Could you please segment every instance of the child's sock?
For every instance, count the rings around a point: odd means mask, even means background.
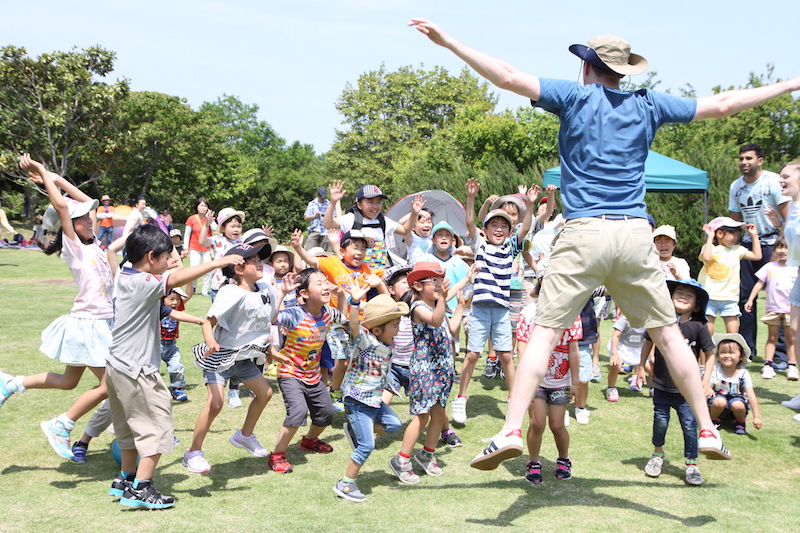
[[[773,361],[771,360],[765,360],[764,365],[765,366],[773,367]],[[788,363],[791,364],[793,363]]]
[[[151,480],[148,479],[146,480],[135,478],[133,484],[133,488],[135,489],[139,489],[151,483]]]
[[[788,366],[796,366],[797,364],[796,362],[790,361],[788,362]]]
[[[7,384],[7,386],[11,392],[22,393],[26,391],[24,384],[24,376],[14,376]]]
[[[348,478],[347,476],[343,476],[342,479],[343,483],[347,484],[351,484],[355,482],[355,478]]]
[[[410,457],[412,456],[402,453],[404,452],[399,452],[398,455],[399,461],[402,465],[409,464],[410,462]]]
[[[135,477],[135,472],[130,472],[120,471],[120,474],[128,481],[134,481]]]
[[[713,424],[718,427],[721,425],[721,419],[717,418],[712,418],[712,424]]]
[[[651,455],[663,458],[665,458],[665,453],[661,452],[653,452],[653,454]]]
[[[685,465],[687,466],[692,465],[696,465],[697,463],[696,459],[693,459],[685,458]]]
[[[421,449],[421,454],[425,457],[429,458],[433,456],[435,451],[434,449],[431,449],[427,447],[423,447],[422,451]]]
[[[58,416],[57,419],[58,421],[63,427],[66,431],[70,432],[74,429],[75,425],[75,421],[69,419],[66,415],[66,413]]]

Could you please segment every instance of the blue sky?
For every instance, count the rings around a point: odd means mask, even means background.
[[[33,0],[6,4],[0,43],[26,47],[30,55],[98,44],[118,53],[114,77],[129,77],[133,90],[155,91],[182,97],[194,108],[227,92],[260,107],[260,118],[269,122],[284,139],[313,144],[318,154],[328,150],[334,139],[334,130],[343,128],[335,103],[347,83],[355,83],[359,75],[385,64],[390,71],[404,65],[442,66],[456,73],[464,64],[445,49],[436,46],[406,24],[412,16],[431,18],[456,38],[473,47],[503,59],[522,70],[539,76],[578,79],[579,61],[566,50],[570,44],[584,43],[594,34],[613,33],[629,39],[634,52],[645,56],[663,84],[658,88],[679,88],[690,82],[701,96],[711,94],[712,86],[744,85],[750,72],[765,73],[767,62],[775,65],[775,76],[785,79],[796,75],[798,2],[785,0],[637,2],[613,0],[560,2],[445,0],[343,0],[276,2],[272,1],[98,0],[73,0],[66,2]],[[526,105],[524,98],[502,93],[498,108]]]

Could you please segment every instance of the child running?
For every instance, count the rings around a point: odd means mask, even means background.
[[[285,276],[285,282],[278,292],[271,284],[262,281],[263,260],[271,254],[271,246],[266,244],[256,247],[241,243],[226,251],[225,257],[238,255],[245,261],[240,265],[231,265],[223,268],[223,274],[231,281],[220,288],[203,325],[204,343],[194,347],[196,365],[203,370],[204,381],[208,391],[207,402],[196,422],[191,446],[184,454],[182,465],[194,473],[210,472],[210,466],[204,456],[202,445],[213,421],[222,409],[224,388],[229,379],[236,378],[247,385],[255,396],[249,407],[243,426],[230,437],[231,445],[245,449],[255,457],[265,457],[269,454],[259,443],[253,432],[262,412],[272,396],[272,390],[262,374],[273,321],[285,292],[290,291],[291,276]]]
[[[406,303],[396,301],[388,295],[380,295],[367,302],[364,311],[364,319],[360,327],[358,304],[366,293],[366,289],[355,289],[351,292],[350,319],[350,332],[354,339],[354,356],[343,383],[344,399],[348,420],[345,424],[345,433],[353,450],[344,476],[334,485],[333,490],[338,496],[357,503],[367,500],[356,484],[356,477],[375,447],[374,432],[379,431],[390,433],[398,431],[402,426],[400,418],[381,398],[382,391],[386,387],[392,353],[392,343],[399,330],[401,317],[407,315],[409,310]]]
[[[120,502],[123,506],[157,509],[172,507],[175,503],[174,498],[162,495],[153,485],[153,477],[162,453],[171,453],[174,448],[174,432],[169,391],[159,373],[160,361],[159,299],[173,289],[194,281],[213,269],[243,263],[242,255],[230,255],[199,266],[182,269],[166,275],[169,258],[175,247],[169,237],[156,226],[143,225],[136,228],[126,241],[127,257],[132,266],[123,268],[118,276],[116,306],[116,321],[106,367],[109,403],[118,443],[121,451],[121,470],[112,483],[109,494],[121,497]]]
[[[684,439],[685,475],[686,483],[699,486],[704,481],[697,466],[698,448],[697,421],[687,401],[681,394],[670,374],[664,356],[660,350],[656,348],[652,376],[652,384],[654,411],[652,443],[654,447],[652,455],[645,467],[645,474],[650,477],[657,477],[661,474],[665,457],[664,446],[672,408],[677,412]],[[681,332],[696,356],[700,357],[701,361],[713,364],[714,359],[712,338],[705,324],[705,311],[708,301],[708,292],[696,281],[691,279],[667,280]],[[644,365],[654,345],[647,333],[645,338],[635,379],[644,381]],[[704,387],[709,390],[709,372],[703,376]]]
[[[65,459],[74,460],[69,436],[79,418],[90,411],[107,397],[105,374],[106,357],[112,340],[112,329],[114,325],[113,278],[106,252],[101,249],[93,232],[94,216],[98,201],[89,197],[61,176],[47,171],[43,165],[26,154],[20,157],[20,167],[28,172],[31,180],[44,185],[52,204],[45,213],[44,222],[49,231],[58,232],[45,251],[49,255],[57,252],[67,263],[78,289],[70,314],[59,317],[41,333],[42,343],[40,349],[45,355],[66,365],[63,374],[49,372],[26,376],[14,376],[0,372],[0,407],[13,393],[22,393],[29,389],[53,389],[72,390],[77,386],[87,367],[98,379],[99,385],[83,393],[69,409],[56,418],[40,423],[41,428],[55,452]],[[72,198],[63,198],[59,188],[69,194]]]
[[[738,318],[741,314],[738,304],[740,289],[740,263],[742,259],[757,261],[761,259],[761,249],[755,225],[735,221],[728,217],[717,217],[708,224],[704,225],[703,229],[707,236],[707,240],[698,258],[704,262],[697,280],[705,287],[709,294],[709,301],[706,313],[708,317],[708,326],[710,333],[714,333],[714,323],[718,314],[722,317],[728,333],[738,332]],[[746,227],[752,239],[752,251],[740,245],[742,227]]]
[[[273,358],[280,362],[278,369],[278,383],[284,400],[286,415],[273,452],[269,454],[268,467],[277,473],[291,473],[294,469],[285,456],[288,446],[300,426],[305,426],[309,410],[311,415],[311,426],[299,445],[300,449],[317,453],[330,453],[334,449],[318,437],[331,424],[334,412],[330,397],[321,378],[320,363],[322,346],[333,323],[345,324],[347,319],[341,311],[328,305],[331,299],[332,285],[322,271],[316,268],[307,268],[300,272],[298,279],[297,294],[303,301],[303,305],[284,309],[279,312],[275,323],[288,331],[285,343],[280,352],[272,350]],[[343,292],[337,300],[344,305]],[[357,306],[358,302],[350,302]]]
[[[723,420],[733,419],[734,425],[734,433],[740,435],[746,435],[746,416],[751,408],[753,412],[753,426],[760,430],[762,426],[758,401],[753,386],[751,374],[743,367],[750,355],[750,350],[743,337],[739,333],[714,335],[713,340],[717,348],[717,363],[710,372],[709,411],[713,422],[719,426]]]
[[[644,341],[645,328],[633,328],[624,316],[619,316],[614,325],[614,330],[608,345],[609,358],[608,385],[606,392],[606,397],[609,402],[618,402],[620,398],[616,383],[623,365],[630,366],[640,365],[641,352]],[[631,385],[631,390],[640,390],[638,382],[634,380]]]
[[[403,299],[410,306],[415,347],[411,360],[408,393],[411,413],[414,417],[405,431],[400,452],[389,461],[391,469],[403,483],[414,484],[419,482],[419,477],[413,472],[411,461],[414,446],[423,430],[427,426],[424,447],[414,457],[415,462],[429,475],[440,477],[443,473],[436,460],[434,453],[442,430],[449,420],[445,409],[454,378],[454,363],[452,349],[452,334],[458,330],[463,308],[463,296],[459,296],[458,305],[450,320],[445,315],[445,302],[448,286],[444,271],[439,263],[419,261],[406,278],[410,288]]]
[[[755,275],[758,280],[755,284],[749,297],[744,306],[745,312],[750,312],[760,290],[766,287],[766,313],[760,320],[768,326],[768,336],[765,349],[764,365],[761,375],[763,379],[773,379],[777,373],[773,367],[773,362],[781,324],[786,328],[790,328],[790,318],[791,306],[789,297],[798,275],[798,267],[787,265],[789,249],[785,238],[782,236],[777,238],[773,246],[773,261],[760,268]],[[788,361],[787,380],[797,381],[800,376],[798,372],[794,341],[794,334],[784,335],[786,346],[786,352]]]

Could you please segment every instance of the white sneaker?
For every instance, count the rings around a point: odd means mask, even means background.
[[[590,416],[590,411],[585,408],[581,408],[575,407],[575,417],[577,422],[584,425],[589,424]]]
[[[699,452],[704,454],[709,459],[723,460],[731,459],[731,454],[723,444],[718,430],[702,429],[698,440],[698,448]]]
[[[512,430],[506,434],[500,433],[494,436],[488,446],[471,461],[470,466],[480,470],[492,470],[496,468],[505,460],[517,457],[522,454],[523,448],[523,442],[521,430]]]
[[[789,365],[787,371],[787,379],[791,381],[797,381],[800,377],[800,371],[799,373],[796,365]]]
[[[771,379],[775,377],[776,373],[775,369],[770,365],[765,365],[762,370],[762,371],[761,375],[762,379]]]
[[[242,407],[242,403],[240,398],[238,389],[232,389],[234,390],[229,390],[228,395],[228,403],[231,408],[235,408]]]
[[[232,445],[245,449],[254,456],[261,458],[266,457],[270,454],[263,446],[262,447],[253,433],[249,436],[244,436],[240,430],[237,430],[229,439]]]
[[[570,416],[568,408],[566,411],[565,409],[564,421],[564,425],[565,427],[569,427],[570,423]]]
[[[800,422],[800,414],[796,414],[793,418],[794,421]]]
[[[467,419],[466,409],[467,401],[467,397],[459,396],[453,400],[452,405],[452,413],[453,421],[460,424],[464,424]]]
[[[791,399],[787,401],[783,401],[782,400],[781,405],[788,408],[796,410],[800,410],[800,394],[798,394],[798,395]]]
[[[202,451],[191,452],[187,449],[182,460],[182,465],[188,468],[191,473],[206,473],[210,471],[210,465],[206,460]]]

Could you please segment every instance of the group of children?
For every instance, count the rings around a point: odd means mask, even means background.
[[[241,406],[237,384],[244,383],[254,394],[241,428],[230,437],[231,444],[267,461],[268,468],[279,473],[293,472],[285,453],[300,426],[312,423],[298,444],[302,450],[328,454],[334,449],[320,438],[338,410],[346,412],[345,434],[352,451],[344,474],[332,490],[350,501],[365,501],[355,478],[375,447],[375,431],[399,432],[403,423],[388,404],[404,388],[411,416],[398,453],[389,460],[390,470],[406,485],[420,482],[414,469],[436,477],[444,474],[435,457],[436,445],[461,446],[445,410],[456,378],[454,362],[462,322],[467,324],[467,350],[452,411],[455,422],[466,423],[467,387],[480,354],[488,342],[499,361],[511,396],[514,379],[514,343],[521,358],[536,315],[535,293],[544,282],[545,253],[533,259],[531,238],[552,220],[555,201],[552,187],[537,205],[540,189],[534,186],[507,200],[496,198],[483,218],[482,232],[474,225],[478,180],[468,180],[465,220],[471,257],[456,254],[462,239],[446,221],[436,222],[422,195],[415,196],[408,219],[395,223],[382,215],[382,191],[371,184],[360,188],[355,204],[338,218],[334,209],[345,193],[341,182],[332,183],[325,226],[341,230],[338,254],[313,254],[303,248],[301,231],[292,234],[293,253],[270,238],[267,227],[242,232],[245,213],[229,208],[197,216],[198,244],[214,251],[215,260],[182,269],[175,240],[155,226],[142,225],[101,251],[91,230],[96,202],[25,154],[20,165],[47,189],[52,203],[50,218],[62,225],[49,251],[60,251],[72,270],[79,292],[71,314],[55,321],[43,334],[42,351],[66,364],[65,373],[22,377],[0,374],[0,402],[29,388],[74,388],[87,366],[98,378],[100,386],[83,394],[71,409],[41,426],[54,449],[65,458],[83,462],[94,429],[71,447],[69,435],[77,420],[108,396],[107,417],[113,422],[121,454],[121,469],[109,490],[123,505],[158,509],[174,506],[174,498],[160,494],[151,481],[161,454],[173,451],[174,441],[170,400],[187,401],[178,345],[178,320],[201,323],[204,342],[191,349],[207,388],[207,399],[181,463],[193,474],[211,471],[202,448],[205,437],[224,404],[226,384],[230,406]],[[739,249],[740,223],[718,218],[704,228],[709,239],[702,253],[704,286],[688,277],[688,264],[672,255],[676,241],[674,229],[664,225],[653,233],[681,329],[698,354],[712,418],[733,417],[736,433],[745,433],[745,416],[752,409],[754,427],[762,426],[751,377],[743,367],[750,349],[735,331],[730,297],[740,259],[761,256],[755,238],[753,251]],[[559,453],[554,477],[562,480],[571,478],[567,405],[574,399],[578,423],[588,423],[587,394],[595,363],[591,347],[597,340],[597,323],[591,298],[550,356],[547,372],[529,409],[527,481],[543,483],[539,453],[547,417]],[[653,454],[644,472],[658,477],[664,460],[663,444],[672,408],[676,410],[684,433],[687,483],[703,483],[697,465],[697,423],[671,378],[663,357],[643,330],[635,330],[621,317],[610,343],[609,401],[618,402],[617,373],[623,365],[638,365],[632,386],[640,386],[649,368],[654,405]],[[789,247],[779,241],[776,261],[761,271],[750,301],[766,286],[770,339],[763,378],[774,351],[773,329],[787,322],[787,291],[798,270],[787,265]],[[272,452],[265,450],[253,432],[273,392],[263,374],[266,361],[273,361],[287,413]],[[203,319],[182,312],[193,282],[211,272],[211,307]],[[394,233],[405,237],[410,265],[393,267],[387,241]],[[715,314],[722,314],[728,333],[712,337]],[[159,376],[160,360],[167,362],[171,391]],[[124,245],[128,266],[116,269],[117,253]],[[536,287],[520,282],[538,270]],[[209,226],[215,220],[221,235],[210,235]],[[793,348],[790,342],[790,365],[797,377]],[[523,294],[535,298],[520,311]],[[414,454],[415,446],[424,433],[424,446]],[[75,200],[64,199],[60,187]]]

